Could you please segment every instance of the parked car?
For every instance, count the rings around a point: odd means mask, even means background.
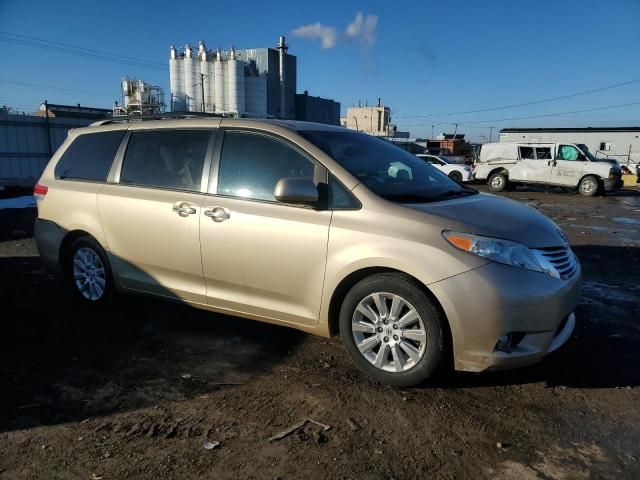
[[[417,154],[416,156],[421,159],[432,165],[447,175],[456,182],[468,182],[473,180],[471,167],[463,164],[451,163],[446,159],[441,156],[426,154]]]
[[[591,196],[603,191],[613,191],[622,187],[621,171],[619,165],[595,157],[584,144],[543,143],[488,143],[483,145],[474,172],[475,180],[486,180],[491,190],[498,192],[520,184],[544,184],[577,189],[582,195]]]
[[[99,308],[119,292],[143,293],[208,310],[286,326],[323,336],[339,335],[356,365],[375,380],[394,385],[413,385],[424,381],[449,357],[456,369],[474,372],[532,364],[562,345],[573,332],[582,269],[560,229],[548,218],[526,205],[466,188],[427,163],[383,140],[343,128],[305,122],[203,118],[101,124],[72,131],[52,158],[35,188],[38,210],[35,235],[42,260],[67,284],[78,300]]]

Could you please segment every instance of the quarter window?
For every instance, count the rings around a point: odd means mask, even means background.
[[[273,194],[277,182],[282,178],[306,178],[313,179],[315,167],[313,162],[296,150],[279,140],[265,135],[246,132],[226,132],[221,155],[218,179],[218,194],[239,197],[261,200],[275,201]]]
[[[171,131],[155,131],[135,132],[131,135],[123,163],[120,183],[181,190],[199,191],[201,187],[201,181],[204,163],[211,132],[206,130],[175,130]]]
[[[105,182],[116,152],[125,134],[125,130],[111,131],[79,135],[64,152],[57,164],[54,171],[55,177],[59,179],[76,179]]]

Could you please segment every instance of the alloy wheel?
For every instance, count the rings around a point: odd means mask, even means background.
[[[427,336],[424,322],[414,307],[406,300],[399,295],[381,292],[377,292],[369,295],[359,302],[352,316],[352,333],[356,346],[364,358],[378,369],[390,372],[403,372],[411,369],[421,360],[425,353]]]
[[[82,247],[75,252],[73,259],[73,273],[75,285],[84,298],[93,301],[99,300],[104,294],[106,286],[106,275],[104,266],[98,254],[90,248],[86,247]]]

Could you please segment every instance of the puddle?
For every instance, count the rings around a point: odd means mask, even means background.
[[[636,219],[624,217],[613,217],[612,220],[617,223],[628,225],[640,225],[640,219]]]

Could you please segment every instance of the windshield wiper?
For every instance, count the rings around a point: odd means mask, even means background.
[[[445,198],[449,198],[458,196],[471,195],[477,193],[477,191],[472,189],[464,188],[465,189],[448,190],[431,198],[432,201],[440,200]]]

